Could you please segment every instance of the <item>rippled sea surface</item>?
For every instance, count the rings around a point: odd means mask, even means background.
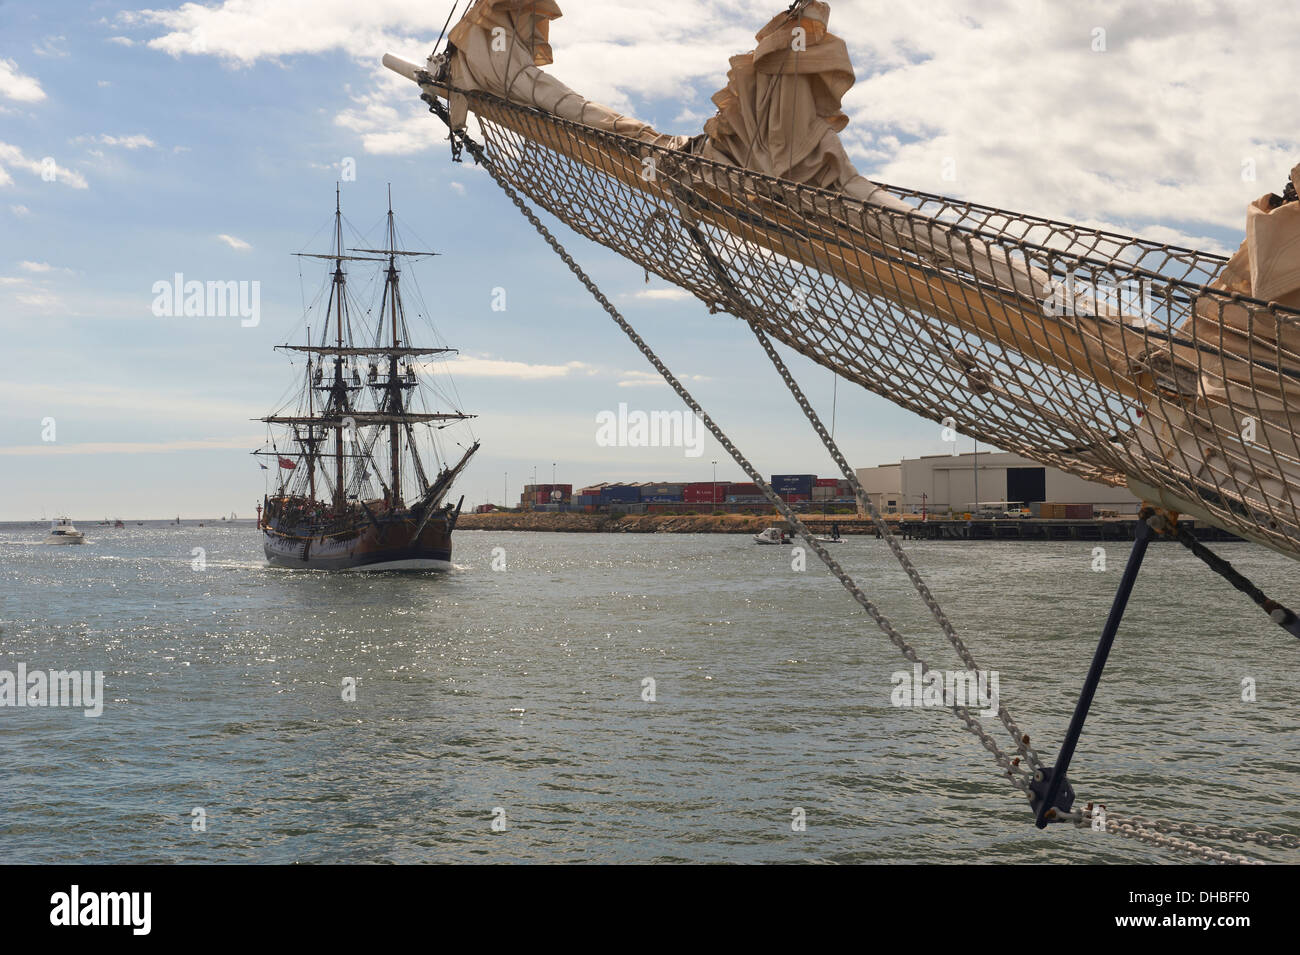
[[[42,547],[45,526],[0,524],[0,668],[104,670],[107,702],[99,719],[61,708],[0,708],[0,862],[992,862],[1181,862],[1161,848],[1065,826],[1034,830],[1026,805],[948,710],[891,706],[892,673],[911,668],[815,558],[799,573],[787,547],[755,547],[746,536],[456,533],[456,571],[435,575],[297,573],[266,568],[252,524],[132,525],[123,530],[81,523],[92,542],[82,547]],[[1159,544],[1151,549],[1070,775],[1081,802],[1099,800],[1118,813],[1300,833],[1299,643],[1177,545]],[[1093,543],[926,542],[906,545],[981,666],[998,671],[1002,700],[1050,763],[1055,755],[1128,550],[1107,543],[1107,572],[1091,571]],[[881,541],[855,537],[834,552],[933,667],[961,667]],[[1219,544],[1219,550],[1282,602],[1300,602],[1298,565],[1248,544]],[[1256,858],[1297,862],[1294,851],[1259,849]],[[1242,702],[1244,678],[1256,681],[1257,701]],[[793,810],[806,813],[806,830],[792,830]],[[346,679],[356,680],[356,701],[342,699]],[[193,809],[203,809],[207,831],[195,831]]]

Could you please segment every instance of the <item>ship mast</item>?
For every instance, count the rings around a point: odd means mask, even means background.
[[[401,346],[398,328],[398,273],[395,265],[396,242],[390,184],[388,188],[388,206],[387,219],[389,260],[388,265],[388,279],[391,292],[391,343],[394,350]],[[391,478],[394,508],[401,507],[400,426],[396,420],[389,426]],[[404,405],[401,386],[398,382],[398,360],[396,350],[389,357],[389,411],[396,415],[402,414]],[[413,455],[418,453],[413,442],[411,448]]]
[[[335,249],[336,253],[334,281],[335,287],[336,345],[340,350],[334,361],[334,381],[332,403],[338,422],[335,429],[335,482],[333,507],[336,515],[341,515],[346,501],[346,487],[344,479],[343,446],[344,421],[343,414],[348,408],[347,392],[343,377],[343,353],[344,334],[343,327],[345,281],[341,263],[343,254],[340,191],[339,186],[336,182]]]
[[[388,188],[387,241],[384,249],[353,249],[349,251],[387,256],[385,287],[380,309],[381,324],[387,317],[390,347],[377,350],[386,354],[388,375],[384,387],[384,398],[381,411],[387,416],[388,424],[390,485],[395,509],[402,506],[401,435],[404,428],[407,432],[409,449],[416,476],[420,483],[420,495],[427,495],[429,488],[411,427],[412,423],[424,420],[456,420],[471,416],[456,414],[419,415],[408,412],[405,391],[416,386],[414,374],[405,378],[399,374],[399,360],[404,357],[409,362],[415,355],[444,353],[454,350],[441,348],[421,349],[404,345],[402,337],[406,330],[400,292],[400,273],[396,265],[397,256],[425,257],[439,253],[398,249],[390,183]]]

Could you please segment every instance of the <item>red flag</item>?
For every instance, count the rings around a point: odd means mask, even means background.
[[[278,456],[278,460],[280,468],[287,469],[295,469],[298,463],[282,456]]]

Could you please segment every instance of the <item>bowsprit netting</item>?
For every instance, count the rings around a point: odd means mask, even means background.
[[[909,212],[768,176],[566,120],[477,91],[452,91],[423,72],[425,95],[464,96],[481,125],[484,151],[515,187],[576,231],[694,294],[714,310],[729,311],[837,374],[931,420],[953,419],[961,432],[1097,482],[1128,485],[1141,495],[1300,557],[1300,517],[1294,492],[1300,461],[1290,404],[1300,393],[1300,354],[1293,350],[1300,312],[1211,287],[1228,262],[1224,257],[889,186],[882,191],[911,207]]]

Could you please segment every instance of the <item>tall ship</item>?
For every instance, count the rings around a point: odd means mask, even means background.
[[[480,445],[477,439],[464,446],[454,463],[442,453],[439,431],[475,417],[449,406],[454,390],[437,386],[429,362],[456,349],[414,343],[402,297],[400,263],[437,254],[400,248],[389,190],[385,248],[347,247],[337,186],[331,251],[298,255],[329,263],[331,269],[317,301],[324,301],[324,319],[314,340],[308,324],[305,344],[283,344],[277,348],[306,357],[305,374],[283,406],[262,419],[268,426],[267,447],[253,453],[273,458],[277,487],[265,495],[258,520],[268,561],[276,567],[334,570],[433,570],[451,567],[452,537],[464,497],[450,503],[452,486]],[[349,268],[374,268],[382,282],[375,306],[364,310],[354,301],[347,282]]]

